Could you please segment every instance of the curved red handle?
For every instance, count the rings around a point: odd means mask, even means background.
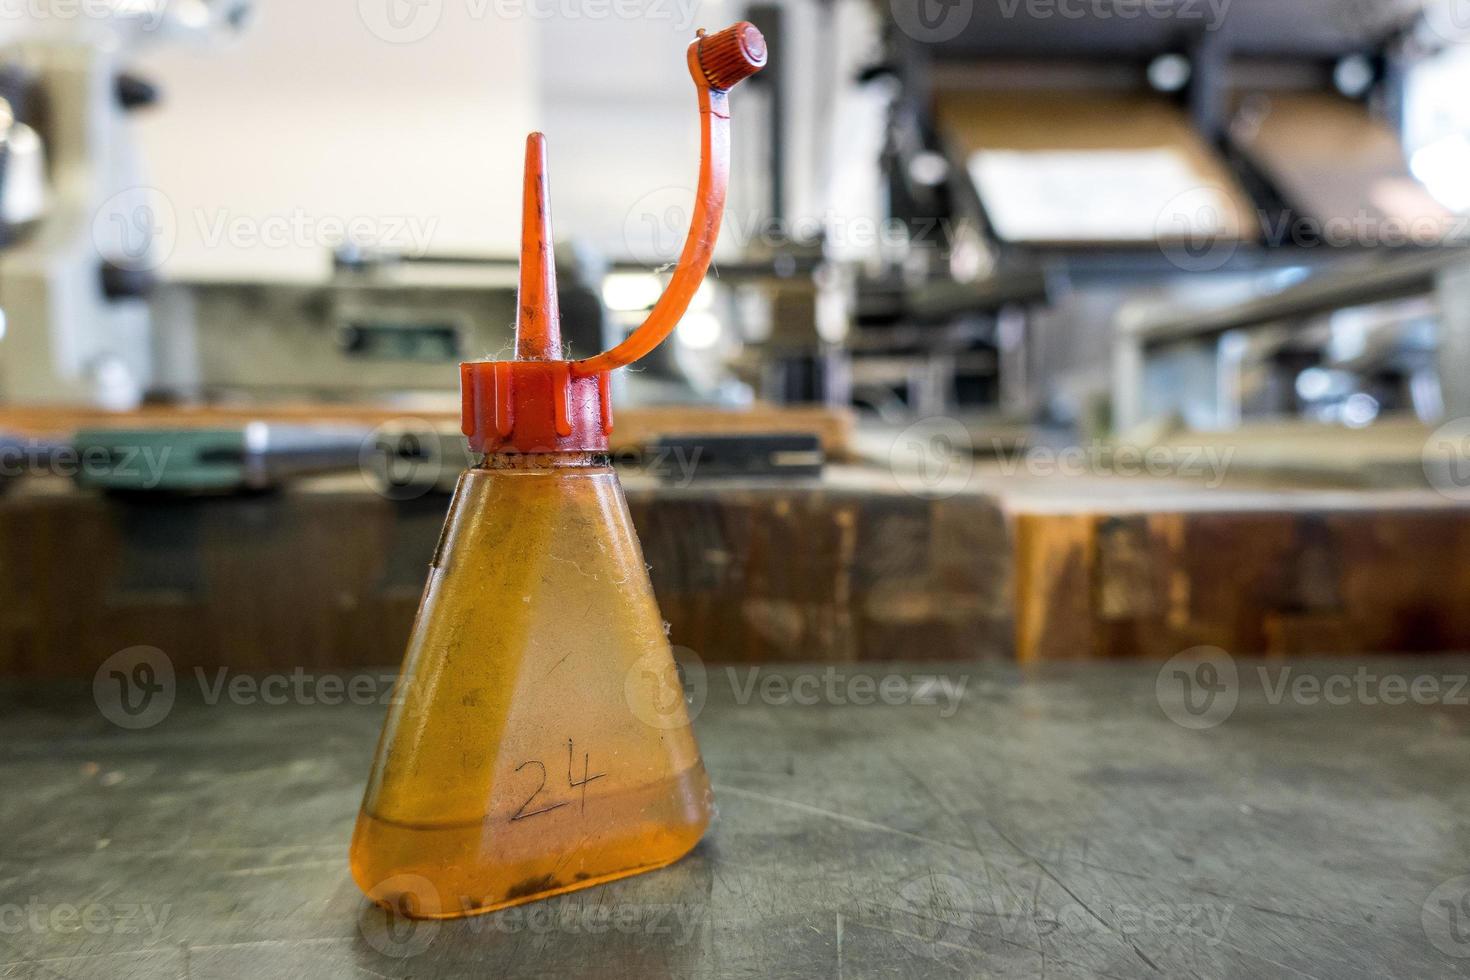
[[[618,345],[598,355],[571,363],[574,376],[587,376],[616,369],[636,361],[654,349],[674,330],[703,280],[711,260],[720,229],[728,186],[730,147],[728,89],[761,69],[766,64],[766,46],[760,31],[747,22],[741,22],[710,37],[703,33],[688,47],[688,65],[696,87],[701,117],[701,165],[689,232],[671,282],[644,322]]]

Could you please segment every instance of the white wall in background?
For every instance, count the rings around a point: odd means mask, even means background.
[[[687,224],[699,163],[699,122],[693,85],[684,55],[699,26],[714,32],[741,18],[743,4],[716,0],[667,0],[642,6],[658,16],[600,19],[558,17],[542,22],[538,85],[543,103],[535,124],[547,133],[557,236],[585,241],[610,258],[634,258],[652,266],[676,259]],[[739,147],[762,123],[751,110],[751,90],[742,86],[731,94],[735,147],[733,184],[738,190],[746,160]],[[730,219],[749,208],[732,192],[728,214]],[[737,236],[722,233],[720,254],[729,254]]]
[[[163,104],[136,117],[149,178],[172,202],[177,236],[163,272],[172,277],[311,279],[327,274],[330,243],[355,218],[359,234],[405,248],[425,247],[434,252],[510,252],[517,242],[523,141],[538,97],[535,37],[539,24],[532,18],[502,19],[492,3],[451,0],[414,5],[391,0],[257,0],[252,24],[238,38],[213,47],[157,46],[139,57],[136,67],[163,88]]]
[[[1470,80],[1470,49],[1456,44],[1410,70],[1405,88],[1404,142],[1412,172],[1442,205],[1458,213],[1470,212],[1470,108],[1463,95]]]
[[[698,26],[716,31],[746,16],[744,0],[642,0],[665,16],[593,21],[583,18],[549,18],[541,31],[540,85],[550,148],[559,233],[583,238],[610,255],[650,263],[650,251],[670,262],[678,253],[697,171],[698,122],[683,52]],[[785,11],[785,34],[770,51],[783,65],[787,113],[785,135],[785,207],[790,228],[807,233],[832,217],[834,205],[850,218],[850,209],[833,199],[834,183],[846,165],[832,131],[856,66],[876,51],[876,24],[865,0],[842,0],[832,8],[805,0],[778,0]],[[717,257],[759,249],[769,210],[768,142],[765,92],[748,82],[731,93],[734,141],[731,192]]]
[[[744,16],[742,0],[632,0],[631,5],[515,0],[256,0],[254,22],[236,39],[213,47],[155,46],[138,59],[138,68],[162,84],[165,104],[137,117],[149,178],[174,203],[177,240],[164,272],[173,277],[313,278],[326,274],[330,257],[323,241],[354,217],[393,246],[417,247],[427,233],[432,252],[511,252],[517,241],[523,136],[533,128],[547,132],[557,237],[586,241],[611,258],[672,261],[682,241],[697,172],[699,122],[684,53],[698,26],[716,30]],[[825,24],[808,3],[792,2],[785,49],[772,52],[788,62],[787,204],[793,217],[818,218],[825,209],[831,165],[825,145],[835,63],[819,51]],[[719,255],[737,254],[767,216],[765,100],[759,89],[743,87],[734,93],[735,153],[729,216]],[[632,18],[605,13],[619,8],[642,11]],[[285,245],[249,240],[270,235]]]

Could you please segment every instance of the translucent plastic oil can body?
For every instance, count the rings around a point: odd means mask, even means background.
[[[438,548],[356,829],[350,858],[358,886],[377,900],[418,916],[445,917],[495,909],[659,867],[682,857],[699,841],[711,816],[712,794],[687,717],[669,645],[616,475],[605,465],[545,466],[521,462],[501,468],[476,468],[462,477]]]

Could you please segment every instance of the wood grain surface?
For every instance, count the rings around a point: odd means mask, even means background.
[[[354,482],[307,481],[274,493],[207,497],[103,494],[77,490],[61,482],[0,496],[0,676],[87,675],[115,651],[142,644],[160,647],[185,664],[257,669],[395,664],[400,661],[449,499],[434,491],[404,502],[385,499]],[[836,663],[918,657],[953,660],[1008,656],[1011,629],[1005,521],[995,503],[975,495],[933,502],[896,492],[827,486],[818,481],[720,481],[680,488],[636,480],[628,489],[628,502],[672,641],[712,661],[816,661]]]
[[[1283,656],[1400,651],[1470,650],[1470,512],[1456,508],[1332,510],[1301,502],[1275,510],[1233,509],[1108,513],[1106,508],[1014,515],[1018,658],[1023,661],[1168,657],[1199,645],[1217,646],[1235,654]]]

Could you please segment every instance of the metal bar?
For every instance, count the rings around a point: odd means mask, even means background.
[[[1148,317],[1120,326],[1147,348],[1219,336],[1231,330],[1253,328],[1279,321],[1297,319],[1361,305],[1409,297],[1432,291],[1442,272],[1470,259],[1465,252],[1454,249],[1431,251],[1396,260],[1357,264],[1339,271],[1320,275],[1270,296],[1219,309],[1199,311],[1175,310],[1163,316]]]

